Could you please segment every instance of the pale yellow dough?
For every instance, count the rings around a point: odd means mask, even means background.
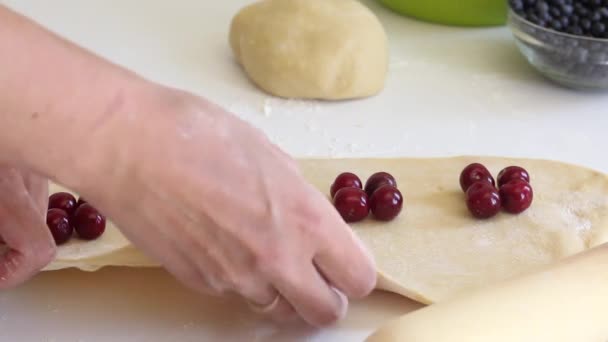
[[[371,342],[569,342],[608,342],[608,325],[605,320],[608,315],[608,245],[603,245],[548,266],[539,271],[509,280],[503,283],[469,293],[464,293],[452,299],[432,305],[401,317],[386,324],[373,333],[366,341]]]
[[[378,288],[397,293],[427,304],[445,300],[463,292],[502,282],[515,276],[534,270],[608,241],[608,177],[598,172],[577,166],[552,161],[479,157],[458,157],[430,159],[349,159],[301,160],[300,164],[305,177],[326,194],[334,178],[343,171],[356,172],[363,180],[376,171],[387,171],[394,175],[405,198],[405,209],[396,220],[388,223],[377,222],[371,218],[352,227],[374,254],[380,276]],[[489,220],[477,220],[468,213],[458,180],[461,170],[470,162],[483,162],[495,175],[503,168],[510,165],[521,165],[530,171],[535,197],[532,207],[520,215],[501,214]],[[144,267],[157,265],[131,247],[115,227],[110,226],[107,232],[99,241],[91,242],[74,241],[60,249],[57,259],[48,269],[75,267],[91,271],[107,265],[139,266]]]
[[[388,47],[386,34],[379,20],[367,7],[355,0],[263,0],[247,6],[237,13],[230,24],[229,42],[236,58],[250,79],[263,90],[275,96],[290,98],[340,100],[372,96],[383,89],[388,68]]]

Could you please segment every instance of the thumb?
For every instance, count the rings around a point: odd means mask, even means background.
[[[16,286],[27,280],[53,260],[56,252],[55,244],[51,233],[47,226],[44,218],[39,215],[40,209],[25,189],[23,181],[19,182],[14,179],[2,179],[0,183],[0,234],[5,246],[0,249],[0,290]]]
[[[11,233],[6,234],[7,228],[3,222],[0,226],[0,231],[3,231],[4,246],[0,246],[0,290],[10,288],[18,285],[28,280],[52,261],[55,256],[56,250],[52,236],[45,225],[39,224],[29,227],[14,225],[8,229],[20,231],[23,232]],[[32,235],[31,232],[37,232]]]

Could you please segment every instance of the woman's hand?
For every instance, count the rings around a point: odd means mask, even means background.
[[[117,224],[132,242],[160,262],[173,274],[191,288],[207,293],[237,293],[252,303],[262,306],[273,317],[288,317],[294,312],[312,324],[321,325],[333,322],[345,313],[347,297],[363,297],[372,290],[376,281],[373,261],[327,199],[303,179],[293,161],[251,126],[202,99],[186,93],[149,84],[133,73],[106,61],[64,40],[4,6],[0,6],[0,66],[0,126],[0,161],[13,165],[22,165],[83,195]],[[18,200],[2,202],[0,216],[4,221],[0,232],[11,249],[3,256],[3,286],[12,285],[26,278],[49,261],[53,255],[52,240],[40,211],[30,193],[24,190],[28,182],[13,172],[1,183],[0,194],[15,193]]]
[[[48,201],[48,184],[47,180],[29,172],[10,167],[0,166],[0,290],[19,285],[30,278],[52,261],[56,250],[54,240],[46,224],[46,216]]]
[[[341,218],[326,197],[310,185],[299,172],[296,163],[253,127],[205,100],[184,92],[155,86],[144,94],[118,102],[125,103],[90,135],[96,139],[96,151],[91,147],[87,162],[94,175],[78,190],[111,218],[134,244],[159,261],[184,284],[203,293],[221,294],[234,293],[241,295],[253,305],[267,308],[263,311],[276,318],[293,317],[294,312],[313,325],[329,324],[342,317],[347,309],[347,297],[356,298],[368,295],[375,286],[376,276],[373,261],[351,229]]]

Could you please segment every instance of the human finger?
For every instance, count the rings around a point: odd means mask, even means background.
[[[8,249],[0,257],[0,289],[12,287],[24,282],[51,262],[55,255],[56,249],[51,233],[46,226],[46,222],[38,214],[38,209],[31,199],[24,190],[12,192],[11,200],[0,200],[0,233]],[[0,191],[7,190],[5,182],[0,181]]]
[[[292,306],[295,310],[305,321],[314,326],[325,326],[331,324],[340,319],[345,315],[348,305],[348,301],[346,297],[337,290],[331,287],[314,266],[311,262],[305,262],[297,267],[294,265],[290,267],[282,272],[278,273],[273,283],[277,289]]]
[[[314,263],[323,276],[334,286],[350,298],[361,298],[369,295],[376,285],[376,269],[374,260],[371,254],[354,232],[331,206],[320,193],[317,195],[319,208],[327,213],[319,224],[318,234],[319,238],[317,251],[314,257]]]

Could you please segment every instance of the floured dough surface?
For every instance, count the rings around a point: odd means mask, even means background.
[[[424,303],[442,301],[460,292],[496,283],[551,263],[608,241],[608,176],[592,170],[552,161],[480,157],[457,157],[426,159],[401,158],[391,159],[340,159],[300,160],[300,165],[306,178],[326,194],[334,178],[341,172],[347,171],[357,173],[363,181],[374,172],[385,171],[394,175],[404,196],[404,211],[392,222],[378,222],[371,218],[352,226],[375,256],[380,278],[378,288],[398,293]],[[468,212],[458,180],[461,170],[471,162],[483,162],[495,176],[504,167],[514,165],[525,167],[530,173],[535,198],[531,208],[519,215],[502,213],[489,220],[474,219]],[[90,242],[75,241],[61,248],[56,261],[48,269],[71,267],[93,270],[106,265],[151,266],[155,264],[132,248],[114,227],[110,226],[100,241]]]
[[[381,279],[379,287],[401,294],[424,303],[440,301],[462,291],[498,282],[581,251],[608,240],[608,179],[605,175],[579,167],[549,161],[490,158],[461,157],[436,159],[388,159],[303,161],[302,166],[307,177],[326,193],[334,177],[344,171],[355,172],[363,180],[376,171],[387,171],[395,177],[404,196],[404,210],[396,220],[388,223],[380,223],[370,219],[352,226],[375,256]],[[511,165],[520,165],[529,171],[535,196],[532,206],[520,215],[500,214],[489,220],[474,219],[467,210],[463,193],[459,185],[459,175],[463,168],[471,162],[483,162],[495,177],[502,168]]]

